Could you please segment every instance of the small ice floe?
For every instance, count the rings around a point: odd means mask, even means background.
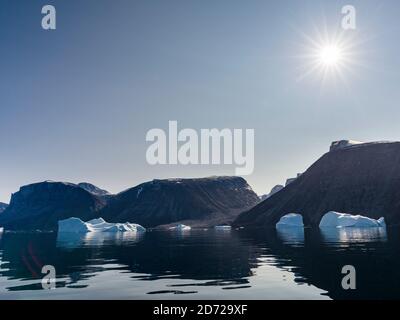
[[[218,226],[214,226],[215,231],[216,230],[227,231],[231,230],[231,226],[227,225],[216,225]]]
[[[302,215],[294,213],[289,213],[291,214],[287,214],[281,217],[279,221],[276,225],[276,228],[280,228],[284,227],[284,228],[288,227],[292,227],[303,228],[304,226],[303,219]]]
[[[169,230],[178,231],[186,231],[191,230],[191,227],[183,224],[179,224],[175,226],[169,228]]]
[[[353,215],[344,213],[340,213],[332,211],[330,211],[323,216],[319,225],[320,228],[328,228],[326,227],[335,228],[345,228],[349,227],[358,228],[367,228],[386,227],[385,221],[383,217],[377,220],[360,215]]]
[[[91,220],[87,222],[83,222],[81,219],[72,217],[58,222],[58,233],[76,233],[99,232],[144,232],[147,230],[140,225],[136,224],[128,223],[107,223],[104,219],[100,218]]]
[[[4,231],[4,228],[2,227],[0,227],[0,233]]]

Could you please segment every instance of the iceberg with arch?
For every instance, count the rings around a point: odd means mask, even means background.
[[[320,222],[319,227],[321,228],[325,228],[329,227],[334,228],[345,228],[349,227],[358,228],[385,227],[386,227],[385,219],[382,217],[377,220],[360,215],[353,215],[345,213],[339,213],[334,211],[330,211],[323,216]]]
[[[95,219],[85,222],[78,218],[72,217],[67,219],[58,221],[58,233],[76,233],[99,232],[144,232],[147,230],[139,224],[127,223],[109,223],[101,218]]]
[[[303,228],[304,226],[302,214],[290,213],[281,217],[279,221],[276,225],[276,228],[281,228],[292,227]]]

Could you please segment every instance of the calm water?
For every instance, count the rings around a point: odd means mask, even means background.
[[[317,299],[400,298],[400,239],[398,230],[366,229],[332,230],[328,232],[293,230],[260,229],[223,231],[209,230],[193,230],[184,233],[170,232],[149,232],[140,237],[130,234],[88,234],[84,236],[61,236],[51,233],[0,233],[0,299]],[[354,265],[357,271],[357,290],[349,292],[341,289],[341,270],[344,265]],[[54,265],[57,272],[57,288],[52,290],[43,290],[41,284],[41,269],[42,265]]]

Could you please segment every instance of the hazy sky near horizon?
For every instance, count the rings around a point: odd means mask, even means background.
[[[22,185],[45,180],[57,180],[75,182],[87,181],[114,192],[157,178],[233,175],[235,166],[176,165],[152,166],[146,163],[145,153],[149,144],[145,140],[146,132],[153,128],[167,129],[169,120],[177,120],[179,128],[250,128],[255,130],[255,169],[253,174],[245,177],[258,194],[267,193],[270,188],[303,171],[328,150],[331,141],[340,139],[373,140],[399,140],[400,98],[400,2],[396,0],[329,1],[201,0],[45,0],[0,0],[0,201],[9,202],[10,195]],[[328,74],[324,82],[318,71],[301,80],[307,69],[303,56],[308,44],[303,35],[316,39],[318,29],[333,34],[340,28],[342,6],[352,4],[357,9],[357,31],[347,31],[354,44],[353,64],[343,71],[343,82]],[[50,3],[57,8],[57,30],[45,32],[41,27],[41,7]]]

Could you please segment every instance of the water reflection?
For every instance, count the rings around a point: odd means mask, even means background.
[[[374,242],[387,241],[387,235],[386,228],[379,227],[381,228],[321,228],[320,231],[322,235],[324,241],[328,244],[334,244],[332,245],[343,244],[348,245],[352,243],[369,242]]]
[[[238,237],[215,236],[214,230],[204,231],[192,231],[191,233],[161,232],[150,232],[143,235],[123,233],[118,235],[109,233],[67,234],[60,235],[52,234],[5,234],[4,242],[1,244],[2,262],[7,268],[0,270],[0,278],[7,278],[4,282],[0,284],[0,293],[2,284],[7,291],[40,289],[40,281],[36,281],[34,285],[22,285],[19,281],[15,283],[9,280],[19,279],[26,281],[41,279],[41,269],[43,265],[49,264],[55,266],[59,280],[57,287],[71,287],[72,283],[76,289],[78,284],[88,288],[98,285],[97,279],[105,272],[116,272],[129,275],[130,279],[137,281],[162,281],[166,279],[183,279],[193,281],[231,281],[232,285],[237,283],[236,279],[240,279],[240,284],[248,282],[244,278],[252,275],[249,263],[252,253],[250,247],[241,245]],[[131,287],[133,291],[139,290],[138,286],[127,281],[124,285]],[[147,294],[147,289],[140,287],[140,294]],[[182,284],[179,281],[168,285]]]
[[[174,229],[170,230],[161,231],[164,232],[165,234],[169,234],[179,239],[183,239],[189,237],[191,234],[192,230],[190,229]]]
[[[281,240],[283,243],[294,246],[304,245],[305,236],[304,233],[304,228],[302,227],[288,227],[282,226],[278,228],[277,227],[277,232],[278,236]]]
[[[91,232],[87,233],[60,233],[57,235],[56,246],[60,248],[71,249],[82,247],[98,247],[106,245],[114,245],[118,246],[123,245],[129,245],[141,241],[144,237],[144,233],[140,232],[118,232],[114,233],[110,232]]]
[[[27,233],[4,233],[0,241],[0,297],[9,297],[10,292],[20,292],[20,296],[51,298],[58,294],[66,298],[74,288],[74,298],[151,298],[158,297],[169,298],[183,294],[185,298],[236,299],[245,297],[251,299],[282,298],[294,299],[305,298],[322,298],[321,294],[337,299],[400,298],[400,234],[398,230],[358,229],[344,229],[318,230],[291,228],[277,230],[269,229],[223,231],[219,230],[192,230],[188,233],[164,232],[149,232],[145,234],[106,234],[66,235]],[[40,285],[42,266],[48,264],[55,266],[57,273],[57,289],[49,295]],[[357,291],[344,291],[341,287],[342,267],[349,264],[355,266],[357,271]]]

